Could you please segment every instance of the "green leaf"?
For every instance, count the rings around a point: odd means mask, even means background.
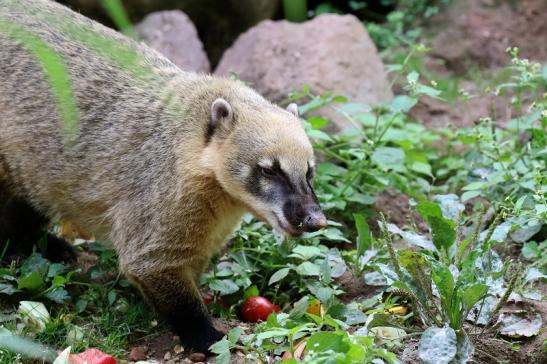
[[[68,292],[63,288],[57,288],[47,293],[45,296],[49,299],[57,303],[61,304],[66,302],[70,298]]]
[[[407,76],[407,81],[410,83],[414,83],[418,81],[419,75],[416,71],[411,71]]]
[[[321,251],[318,247],[314,246],[298,245],[292,250],[292,254],[289,256],[299,258],[304,260],[308,260],[316,256],[321,255]]]
[[[26,289],[32,291],[38,290],[43,284],[44,282],[42,277],[39,272],[34,271],[18,279],[18,289]]]
[[[50,265],[48,270],[47,277],[51,278],[56,276],[60,276],[61,275],[67,271],[67,267],[65,265],[58,263],[54,263]]]
[[[115,291],[114,290],[110,290],[107,295],[107,297],[109,305],[111,305],[115,302],[117,295]]]
[[[448,327],[444,328],[430,327],[425,330],[420,339],[418,350],[418,355],[424,364],[448,364],[456,356],[457,350],[457,339],[455,331],[451,328]]]
[[[443,247],[448,252],[454,243],[456,238],[456,231],[454,222],[443,217],[441,208],[435,203],[425,201],[419,203],[417,206],[417,210],[422,217],[428,224],[431,229],[433,238],[433,242],[437,249],[441,251]]]
[[[479,190],[483,189],[488,186],[486,182],[473,182],[467,185],[462,188],[463,191]]]
[[[410,169],[416,172],[424,174],[429,176],[432,172],[432,169],[430,164],[422,162],[419,162],[415,161],[410,164]]]
[[[360,256],[367,250],[370,249],[372,242],[372,236],[368,225],[365,219],[364,215],[356,213],[357,214],[353,214],[356,229],[358,233],[357,244],[357,255]]]
[[[438,97],[441,93],[441,91],[436,89],[429,86],[423,85],[421,84],[416,87],[416,93],[420,95],[426,95],[434,98],[438,98]]]
[[[475,304],[487,294],[488,290],[488,286],[484,284],[480,283],[475,284],[471,285],[459,290],[458,294],[462,301],[466,310],[470,310]]]
[[[45,275],[48,270],[48,261],[41,256],[39,253],[34,253],[28,257],[25,261],[21,267],[21,271],[22,275],[26,275],[27,273],[34,272],[38,272],[41,276]]]
[[[214,280],[210,283],[209,284],[209,288],[215,291],[217,291],[222,295],[226,295],[231,294],[236,292],[240,289],[239,288],[232,280],[225,279],[223,280]]]
[[[65,285],[67,281],[67,280],[65,277],[61,276],[56,276],[53,278],[52,285],[54,287],[60,287]]]
[[[533,241],[525,243],[524,242],[522,249],[522,254],[526,259],[530,259],[530,260],[539,258],[541,253],[540,251],[537,243]]]
[[[244,298],[246,299],[250,297],[255,297],[259,295],[259,291],[257,286],[256,285],[252,285],[245,290],[244,294]]]
[[[320,129],[324,127],[329,124],[329,120],[322,117],[318,117],[312,116],[313,117],[308,117],[307,120],[311,125],[312,128],[315,129]]]
[[[439,205],[435,203],[427,201],[423,201],[419,203],[418,204],[416,208],[419,213],[425,221],[430,216],[438,217],[442,217],[442,211]]]
[[[277,271],[271,276],[268,284],[271,285],[281,280],[287,276],[290,271],[290,268],[282,268]]]
[[[473,198],[481,195],[482,193],[482,191],[478,190],[474,190],[472,191],[468,191],[464,192],[461,196],[461,201],[464,202],[465,202]]]
[[[417,99],[404,95],[400,95],[395,97],[391,103],[390,108],[391,112],[398,112],[405,113],[409,111],[412,107],[416,105],[417,101]]]
[[[403,166],[405,159],[405,154],[403,150],[399,148],[387,147],[377,147],[371,157],[372,161],[385,170],[392,169],[397,169],[397,166]]]
[[[328,134],[320,130],[314,129],[313,130],[309,130],[307,133],[309,136],[310,137],[317,140],[321,140],[325,141],[332,142],[333,140]]]
[[[227,335],[228,341],[229,341],[231,345],[235,345],[241,336],[242,330],[240,327],[237,327],[230,330]]]
[[[341,353],[345,353],[349,348],[348,344],[344,340],[342,334],[331,332],[327,332],[323,331],[321,332],[316,332],[308,339],[306,347],[308,351],[319,352],[319,353],[324,352],[330,350]]]
[[[229,354],[230,347],[230,343],[226,337],[223,338],[223,339],[210,346],[209,350],[214,353],[219,355],[228,352]]]
[[[300,265],[296,267],[296,272],[301,275],[308,276],[319,276],[320,272],[319,266],[316,265],[310,262],[304,262],[300,264]]]
[[[454,279],[452,274],[448,268],[440,263],[431,264],[433,269],[432,273],[432,277],[436,285],[442,300],[444,308],[445,306],[448,312],[450,310],[450,305],[452,297],[454,290]]]

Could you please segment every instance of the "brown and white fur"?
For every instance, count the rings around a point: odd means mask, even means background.
[[[294,104],[286,110],[273,105],[241,82],[182,71],[154,51],[53,2],[44,0],[1,0],[0,5],[0,248],[8,241],[13,249],[24,250],[44,233],[49,219],[58,216],[76,223],[113,244],[119,256],[120,268],[139,288],[148,301],[171,323],[184,344],[199,350],[205,350],[222,335],[213,327],[200,298],[196,280],[210,259],[237,225],[242,215],[248,210],[290,236],[316,230],[327,225],[311,186],[314,164],[312,147],[296,114]],[[66,143],[59,101],[41,62],[31,46],[37,39],[56,53],[67,69],[77,109],[79,128],[71,143]],[[135,62],[125,67],[116,61],[117,47],[104,54],[97,44],[112,44],[137,56]],[[48,244],[62,245],[49,235]]]

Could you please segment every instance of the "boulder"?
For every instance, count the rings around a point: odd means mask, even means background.
[[[188,16],[179,10],[173,10],[171,11],[163,11],[150,14],[136,27],[137,34],[140,40],[164,55],[175,64],[184,70],[197,72],[210,73],[210,68],[209,61],[203,49],[203,45],[198,36],[196,28]]]
[[[371,105],[391,99],[392,95],[382,62],[379,57],[375,46],[369,37],[362,23],[352,15],[325,14],[303,23],[292,23],[284,20],[278,21],[265,20],[238,37],[234,44],[223,55],[215,71],[216,75],[227,75],[235,73],[267,98],[274,102],[284,101],[291,91],[298,90],[305,84],[309,85],[312,92],[318,94],[329,93],[346,96],[353,102],[361,102]],[[336,126],[330,130],[340,130],[350,125],[341,115],[330,113],[325,109],[321,113],[327,113],[333,120]]]
[[[476,64],[485,68],[495,68],[510,64],[510,57],[506,52],[507,47],[519,47],[521,56],[537,62],[544,62],[547,58],[547,23],[544,18],[547,11],[547,0],[525,0],[510,2],[502,2],[491,0],[462,0],[451,3],[448,7],[433,18],[428,26],[427,33],[431,38],[432,55],[444,61],[448,69],[457,74],[466,74],[470,64]]]
[[[212,64],[216,64],[225,49],[229,47],[239,34],[262,20],[273,17],[279,9],[280,0],[150,0],[122,0],[122,3],[131,22],[135,24],[142,20],[147,14],[158,11],[179,9],[188,15],[195,25]],[[96,0],[56,0],[65,4],[87,16],[109,26],[114,27],[112,20],[102,5],[102,1]]]

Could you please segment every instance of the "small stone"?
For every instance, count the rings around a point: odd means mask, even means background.
[[[148,349],[148,347],[144,346],[136,346],[131,349],[129,356],[129,360],[132,361],[136,362],[145,360]]]
[[[179,344],[181,343],[180,338],[179,336],[175,335],[174,335],[172,340],[174,344]]]
[[[184,351],[184,349],[180,344],[176,344],[178,345],[175,345],[173,349],[176,354],[179,354]]]
[[[170,352],[166,352],[164,356],[164,360],[170,360],[172,356]]]
[[[206,359],[206,355],[202,353],[198,352],[194,352],[188,357],[194,362],[204,362]]]

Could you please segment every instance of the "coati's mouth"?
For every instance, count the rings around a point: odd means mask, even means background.
[[[292,237],[298,237],[302,235],[304,231],[303,229],[296,227],[292,226],[291,224],[287,222],[283,222],[276,214],[275,217],[278,225],[286,234],[291,236]]]

